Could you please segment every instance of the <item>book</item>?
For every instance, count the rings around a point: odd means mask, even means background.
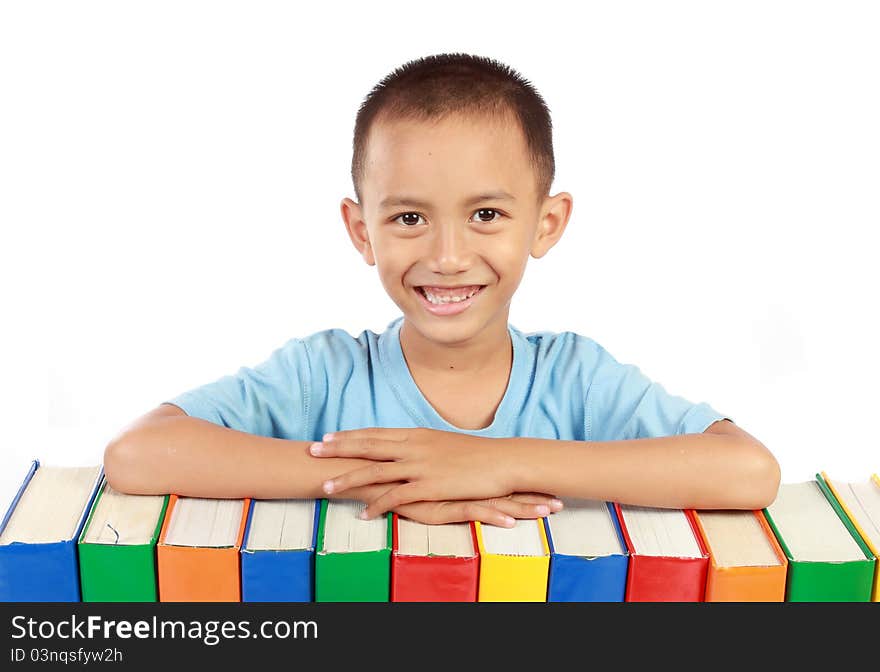
[[[787,571],[787,559],[761,511],[731,510],[703,510],[694,512],[694,518],[710,557],[706,583],[705,602],[784,602]]]
[[[248,515],[241,552],[241,570],[242,602],[310,602],[314,600],[314,560],[320,509],[318,499],[283,499],[279,500],[253,500]]]
[[[75,602],[81,599],[76,543],[103,474],[101,466],[72,467],[58,466],[41,466],[38,460],[34,460],[0,524],[0,601],[53,602]]]
[[[241,600],[239,552],[251,499],[218,499],[181,497],[171,494],[156,551],[157,555],[159,598],[160,602],[237,602]]]
[[[612,503],[589,500],[567,498],[561,511],[552,514],[544,519],[550,557],[547,601],[611,602],[624,600],[628,565],[628,553]]]
[[[764,514],[788,560],[788,572],[785,601],[870,601],[875,560],[824,483],[815,481],[781,484],[774,502],[764,509]]]
[[[708,567],[708,553],[697,530],[691,510],[665,509],[615,504],[623,535],[626,542],[630,557],[625,600],[629,602],[636,601],[661,601],[698,602],[704,599]]]
[[[158,596],[157,589],[155,550],[169,496],[148,496],[124,494],[116,491],[103,478],[77,544],[82,602],[155,602]]]
[[[825,483],[875,558],[875,572],[871,601],[880,602],[880,478],[875,474],[867,482],[844,482],[830,479],[824,471],[816,478]]]
[[[478,520],[474,523],[480,559],[478,602],[546,602],[550,555],[543,519],[517,519],[513,528],[507,528],[481,524]]]
[[[391,568],[391,602],[476,602],[479,580],[479,558],[475,530],[472,523],[455,523],[431,525],[421,523],[393,514],[392,520],[393,534]]]
[[[358,516],[366,507],[365,503],[353,500],[336,499],[330,500],[322,499],[315,564],[315,601],[320,602],[388,602],[390,592],[390,559],[392,543],[391,513],[370,520],[361,520]]]

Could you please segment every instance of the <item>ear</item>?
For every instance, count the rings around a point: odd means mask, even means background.
[[[375,259],[370,241],[366,223],[363,217],[362,207],[354,201],[348,198],[344,198],[340,205],[342,217],[346,227],[347,232],[352,242],[367,264],[371,266],[375,266]]]
[[[547,197],[541,209],[541,213],[530,253],[533,258],[541,258],[556,244],[563,234],[569,220],[573,206],[573,196],[567,192],[561,192],[553,197]]]

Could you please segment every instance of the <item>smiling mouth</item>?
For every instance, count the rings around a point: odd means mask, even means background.
[[[468,301],[482,292],[486,285],[472,285],[468,286],[464,286],[460,289],[470,288],[470,291],[464,292],[454,293],[452,288],[434,288],[432,292],[425,286],[416,286],[415,289],[428,303],[439,306],[446,305],[452,305]]]

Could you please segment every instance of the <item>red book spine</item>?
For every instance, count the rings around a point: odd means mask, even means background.
[[[696,526],[691,509],[684,512],[702,555],[700,558],[665,557],[640,555],[636,553],[628,532],[619,504],[614,504],[621,527],[630,555],[630,561],[626,585],[625,601],[632,602],[642,601],[655,602],[699,602],[704,600],[708,566],[708,553]]]
[[[473,602],[477,600],[479,569],[479,558],[473,522],[470,526],[475,552],[473,557],[410,556],[400,554],[398,543],[398,515],[393,514],[393,539],[391,569],[391,602]]]

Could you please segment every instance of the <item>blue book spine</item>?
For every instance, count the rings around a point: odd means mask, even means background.
[[[311,548],[307,549],[285,550],[246,550],[253,513],[256,507],[252,505],[249,512],[241,552],[242,602],[314,602],[314,582],[315,548],[320,509],[316,502],[313,523]]]
[[[545,528],[551,553],[548,583],[548,602],[620,602],[624,601],[628,565],[628,554],[617,517],[611,503],[606,503],[623,553],[591,558],[556,553],[548,519],[544,519]]]
[[[76,542],[81,532],[103,474],[102,468],[78,523],[76,531],[70,540],[48,543],[29,543],[15,542],[0,546],[0,601],[41,602],[78,602],[81,598],[79,571]],[[0,524],[0,535],[5,528],[14,510],[39,466],[39,460],[34,460],[28,473]]]
[[[51,543],[24,543],[16,542],[0,547],[0,601],[13,602],[78,602],[81,598],[75,542],[71,541]]]

